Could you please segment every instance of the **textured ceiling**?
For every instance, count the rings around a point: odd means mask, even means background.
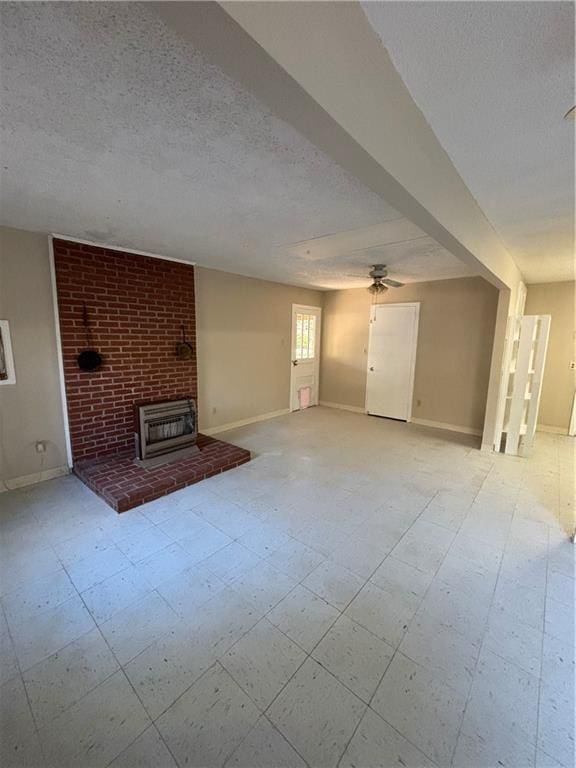
[[[267,279],[324,288],[366,284],[355,276],[365,273],[377,255],[395,266],[391,273],[411,281],[469,275],[470,270],[358,182],[294,130],[165,26],[146,3],[1,3],[2,177],[0,189],[2,223],[15,227],[52,232],[189,259],[203,265]],[[392,226],[358,247],[343,246],[340,238],[327,239],[312,260],[299,246],[305,241],[338,233],[368,229],[394,219]]]
[[[362,6],[413,97],[464,180],[504,242],[528,282],[574,279],[574,123],[562,119],[574,102],[574,4],[565,2],[365,2]]]

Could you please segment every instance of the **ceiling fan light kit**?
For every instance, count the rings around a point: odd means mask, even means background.
[[[379,280],[375,279],[373,283],[368,287],[368,290],[371,294],[378,295],[388,291],[388,287]]]
[[[373,280],[372,284],[367,288],[369,292],[374,295],[378,295],[387,291],[389,287],[402,287],[404,284],[398,281],[393,280],[387,277],[388,273],[386,265],[381,264],[373,265],[373,266],[369,273],[369,277]]]

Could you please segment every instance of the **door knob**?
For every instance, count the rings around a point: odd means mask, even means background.
[[[293,366],[297,366],[298,364],[298,360],[292,360],[292,362]]]
[[[374,371],[374,367],[372,366],[370,366],[369,370],[373,372]]]

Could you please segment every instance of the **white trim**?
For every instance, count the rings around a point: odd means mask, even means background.
[[[361,407],[354,406],[338,403],[326,401],[320,401],[319,404],[320,406],[338,409],[355,413],[366,415],[365,409]]]
[[[480,429],[470,428],[458,425],[451,424],[424,419],[417,418],[413,418],[412,423],[423,426],[449,431],[459,432],[459,433],[476,436],[482,436],[482,430]]]
[[[131,254],[144,256],[153,258],[181,263],[192,266],[196,266],[196,262],[178,258],[126,247],[118,245],[113,245],[105,243],[101,243],[79,238],[74,236],[52,233],[49,237],[105,249],[119,251]]]
[[[200,427],[199,432],[209,436],[259,422],[290,414],[291,413],[290,409],[282,409],[275,411],[266,413],[245,419],[210,428],[204,429]]]
[[[289,399],[288,407],[290,412],[292,412],[292,393],[293,378],[295,371],[295,367],[292,362],[293,356],[295,353],[295,316],[297,312],[306,313],[317,313],[318,321],[316,328],[315,349],[315,356],[314,360],[315,368],[315,383],[312,401],[312,406],[319,403],[320,360],[321,354],[322,313],[322,307],[292,303],[291,318],[290,370],[290,376]]]
[[[0,328],[4,352],[6,367],[7,378],[0,381],[0,385],[16,385],[16,376],[11,338],[9,322],[8,320],[0,320]]]
[[[546,433],[556,434],[563,435],[568,435],[569,433],[567,428],[558,427],[540,424],[538,424],[535,431]]]
[[[409,386],[410,396],[408,402],[408,411],[406,421],[408,423],[412,422],[413,401],[417,348],[418,340],[419,322],[420,302],[387,302],[379,304],[372,304],[373,315],[371,311],[370,324],[376,317],[376,310],[380,308],[393,307],[412,307],[416,309],[414,335],[414,341],[412,349],[410,381]],[[366,384],[367,384],[369,365],[370,367],[370,340],[371,324],[369,329],[368,356],[366,367]],[[368,415],[368,386],[366,386],[365,407],[364,412]],[[372,414],[376,416],[381,414]]]
[[[70,474],[70,469],[67,467],[58,467],[55,468],[11,479],[4,481],[0,481],[0,493],[21,488],[27,486],[41,482]]]
[[[56,276],[53,245],[53,235],[49,235],[48,240],[51,281],[56,340],[59,377],[59,383],[63,417],[66,448],[67,461],[69,469],[73,467],[71,440],[69,426],[67,400],[65,385],[62,345],[61,339],[59,315]]]

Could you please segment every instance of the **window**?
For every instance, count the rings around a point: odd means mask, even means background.
[[[5,384],[15,384],[16,382],[10,335],[9,322],[6,320],[0,320],[0,385]]]
[[[312,314],[307,314],[297,313],[296,318],[296,348],[295,352],[297,360],[309,360],[314,359],[315,353],[316,316]]]

